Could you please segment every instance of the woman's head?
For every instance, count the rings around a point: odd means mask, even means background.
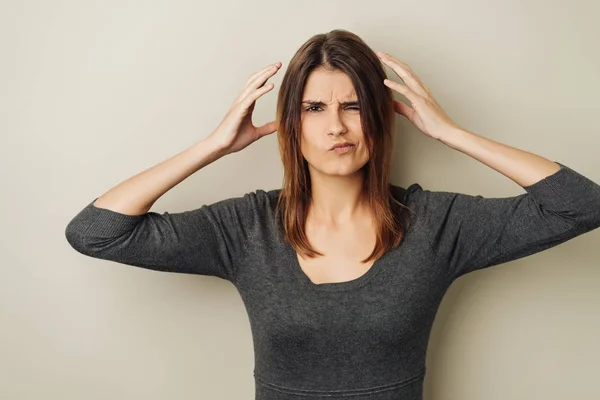
[[[302,182],[309,188],[311,170],[334,175],[351,174],[361,170],[365,175],[365,182],[380,186],[388,184],[390,160],[393,142],[392,129],[394,115],[392,91],[382,83],[387,76],[377,56],[360,37],[346,30],[334,30],[328,33],[315,35],[302,45],[290,61],[279,89],[277,107],[278,133],[279,146],[285,172],[285,178],[293,182]],[[338,141],[349,141],[358,144],[351,152],[343,155],[328,150]],[[325,106],[311,108],[302,100],[315,100],[325,102]],[[353,99],[359,103],[352,106],[339,104]]]
[[[300,151],[307,164],[308,171],[311,178],[315,179],[317,174],[340,176],[347,176],[361,173],[363,167],[369,159],[369,151],[365,142],[361,121],[360,103],[357,98],[353,84],[349,76],[341,70],[320,66],[312,71],[306,81],[301,98],[300,125],[299,139],[300,143]],[[349,150],[339,151],[331,148],[339,143],[351,143]]]
[[[361,176],[364,194],[367,198],[372,214],[377,216],[380,227],[378,238],[379,251],[374,251],[370,258],[377,257],[398,242],[403,230],[392,214],[390,188],[390,165],[393,143],[394,100],[391,91],[382,81],[387,77],[379,58],[360,37],[346,30],[334,30],[324,34],[317,34],[304,43],[289,62],[278,93],[277,112],[279,149],[284,169],[284,182],[279,201],[286,235],[293,246],[310,256],[320,254],[311,248],[305,236],[304,225],[311,196],[311,176],[318,174],[334,176]],[[331,150],[332,145],[341,142],[351,142],[354,146],[344,154]]]

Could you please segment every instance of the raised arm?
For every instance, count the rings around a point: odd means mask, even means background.
[[[420,185],[413,185],[409,188],[412,196],[417,196],[431,229],[431,240],[438,266],[447,270],[449,278],[453,280],[469,272],[518,259],[547,249],[600,227],[600,185],[559,162],[560,170],[531,185],[524,187],[526,193],[516,196],[500,198],[486,198],[479,195],[423,190]]]
[[[147,211],[161,195],[197,170],[219,158],[223,153],[209,141],[205,139],[179,154],[121,183],[90,203],[71,220],[65,230],[66,239],[74,249],[81,253],[92,257],[155,270],[217,276],[232,281],[235,275],[235,256],[241,252],[249,229],[253,222],[251,209],[256,206],[254,192],[239,198],[228,199],[190,211],[175,213],[165,212],[161,214]]]
[[[122,182],[91,202],[70,221],[65,230],[65,235],[71,246],[81,253],[94,257],[155,270],[212,275],[235,282],[236,274],[236,260],[242,252],[252,229],[258,219],[259,201],[266,198],[263,191],[248,193],[242,197],[228,199],[190,211],[175,213],[165,212],[161,214],[148,211],[158,198],[195,172],[225,155],[240,151],[262,137],[275,132],[277,125],[275,120],[256,128],[252,122],[253,105],[258,98],[272,89],[272,84],[265,85],[267,79],[276,73],[281,63],[274,66],[268,66],[252,75],[241,92],[231,105],[225,117],[217,128],[210,136],[171,158]]]

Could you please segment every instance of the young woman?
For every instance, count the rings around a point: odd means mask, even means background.
[[[427,344],[437,308],[452,281],[469,272],[528,256],[559,244],[600,226],[600,186],[563,164],[485,138],[460,127],[445,114],[428,88],[406,64],[386,54],[373,52],[358,36],[343,29],[313,36],[293,55],[279,90],[276,120],[256,128],[251,121],[255,101],[274,87],[268,80],[282,67],[279,61],[253,74],[214,132],[188,149],[110,189],[80,211],[66,227],[66,239],[78,251],[89,256],[161,271],[210,275],[231,281],[240,293],[248,312],[254,341],[256,400],[349,397],[358,400],[421,399]],[[426,190],[416,183],[404,188],[390,184],[390,158],[392,153],[394,112],[404,116],[426,134],[500,172],[524,188],[526,193],[513,197],[495,198]],[[259,190],[182,213],[148,212],[158,198],[190,175],[222,157],[240,151],[258,139],[277,131],[284,172],[283,188],[266,191]],[[387,79],[382,64],[388,65],[404,81],[404,85]],[[392,89],[408,98],[410,105],[393,100]]]

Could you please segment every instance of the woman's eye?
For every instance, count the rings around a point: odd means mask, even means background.
[[[307,108],[306,107],[305,111],[310,112],[316,112],[318,111],[314,109],[316,108],[320,108],[320,106],[311,106]],[[359,107],[349,107],[346,109],[351,110],[359,110]]]

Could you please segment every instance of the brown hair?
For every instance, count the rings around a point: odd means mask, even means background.
[[[408,213],[399,207],[409,208],[394,198],[390,189],[390,164],[393,141],[393,123],[394,113],[392,92],[383,82],[386,74],[376,54],[355,34],[346,30],[336,29],[324,34],[316,34],[301,46],[291,60],[282,80],[277,103],[278,139],[280,155],[284,168],[283,186],[278,198],[276,211],[283,228],[285,240],[297,251],[312,257],[324,255],[311,246],[306,236],[305,229],[308,207],[311,197],[311,186],[308,168],[300,149],[301,115],[301,103],[304,86],[311,72],[318,67],[342,71],[350,77],[358,98],[362,128],[370,159],[363,168],[364,178],[363,194],[368,196],[368,203],[377,227],[377,240],[373,252],[363,262],[379,258],[391,248],[399,245],[408,223]]]

